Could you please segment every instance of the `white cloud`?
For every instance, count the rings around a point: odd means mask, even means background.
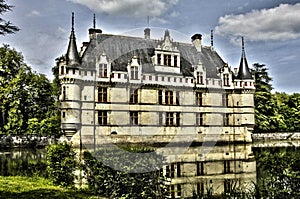
[[[159,16],[163,14],[170,8],[176,4],[177,4],[179,0],[154,0],[150,1],[144,0],[66,0],[86,6],[90,9],[97,12],[104,12],[110,14],[115,14],[133,16],[137,17],[146,16]]]
[[[286,4],[282,4],[277,7],[269,9],[255,10],[248,13],[236,15],[226,15],[219,18],[219,23],[215,30],[217,34],[222,35],[229,36],[231,39],[231,41],[235,41],[237,37],[244,36],[249,40],[254,41],[274,41],[278,40],[283,41],[287,40],[300,38],[300,3],[294,5]]]
[[[39,11],[35,10],[32,11],[25,16],[29,17],[40,16],[41,15]]]

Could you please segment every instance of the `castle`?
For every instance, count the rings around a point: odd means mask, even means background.
[[[79,53],[78,51],[75,36],[73,15],[72,20],[72,27],[66,55],[58,59],[59,77],[61,84],[61,129],[69,137],[84,136],[89,137],[90,141],[96,143],[100,142],[103,136],[113,136],[122,137],[134,142],[145,136],[158,142],[176,136],[183,142],[187,136],[191,136],[193,142],[217,141],[232,142],[252,142],[251,136],[254,125],[254,94],[255,90],[254,81],[249,69],[244,48],[244,40],[242,40],[242,53],[239,67],[233,70],[222,59],[212,45],[207,47],[202,44],[202,34],[196,34],[191,37],[192,43],[175,42],[167,29],[165,32],[163,38],[159,40],[151,38],[151,28],[144,29],[145,38],[106,34],[95,27],[89,29],[89,42],[84,42]]]

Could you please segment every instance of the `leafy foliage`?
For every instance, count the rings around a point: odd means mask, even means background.
[[[166,190],[163,184],[164,179],[163,178],[158,171],[156,171],[145,173],[128,173],[121,171],[117,171],[110,167],[105,165],[104,163],[94,156],[98,157],[101,156],[101,157],[105,156],[105,162],[111,162],[109,163],[117,162],[126,168],[127,161],[131,161],[135,162],[137,166],[146,167],[157,167],[154,163],[155,161],[144,162],[136,158],[132,159],[124,150],[115,150],[105,149],[101,149],[95,153],[93,157],[90,152],[84,152],[84,160],[85,164],[83,168],[85,172],[89,187],[93,192],[94,194],[101,195],[111,198],[165,198],[166,194]],[[155,155],[151,157],[161,162],[162,157]],[[130,170],[134,168],[127,167]],[[143,150],[142,152],[147,152]]]
[[[0,35],[11,34],[17,32],[15,31],[19,31],[19,28],[17,26],[11,25],[13,24],[9,21],[6,21],[2,18],[0,18]],[[12,10],[12,6],[7,4],[6,4],[5,0],[0,0],[0,15],[3,15],[3,13],[7,12]]]
[[[59,134],[60,120],[57,102],[53,93],[53,89],[52,85],[46,76],[32,71],[30,67],[25,64],[22,55],[9,47],[8,45],[5,45],[0,48],[0,125],[0,134],[25,134],[25,133],[41,135],[55,135]]]
[[[299,190],[300,190],[300,152],[293,149],[287,148],[267,148],[269,149],[264,149],[255,155],[257,160],[258,176],[258,185],[259,195],[265,198],[299,198],[300,196]]]
[[[252,66],[254,67],[252,72],[255,76],[255,82],[256,90],[254,98],[255,106],[255,120],[256,124],[253,132],[260,132],[258,133],[269,132],[282,132],[286,131],[291,132],[300,131],[300,94],[295,94],[289,95],[285,93],[279,93],[277,92],[273,94],[271,92],[273,88],[271,84],[272,78],[269,77],[268,70],[265,65],[257,63]]]
[[[76,170],[77,164],[75,157],[76,153],[75,152],[71,147],[71,145],[70,145],[65,142],[64,143],[60,143],[47,147],[47,170],[49,177],[55,184],[60,185],[66,187],[70,187],[74,186],[75,175],[74,172]]]

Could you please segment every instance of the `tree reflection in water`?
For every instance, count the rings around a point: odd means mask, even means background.
[[[10,149],[6,150],[2,149],[4,150],[0,150],[0,175],[5,176],[30,176],[37,175],[41,177],[46,177],[46,151],[43,149]]]

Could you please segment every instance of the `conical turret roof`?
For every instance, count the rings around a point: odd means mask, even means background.
[[[242,53],[239,69],[237,77],[237,79],[242,79],[240,80],[249,79],[253,79],[249,69],[245,53],[244,43],[244,39],[242,36]]]
[[[67,60],[67,64],[71,66],[78,65],[79,63],[79,55],[77,49],[75,33],[74,28],[74,13],[72,13],[72,28],[70,36],[68,48],[66,56]]]

